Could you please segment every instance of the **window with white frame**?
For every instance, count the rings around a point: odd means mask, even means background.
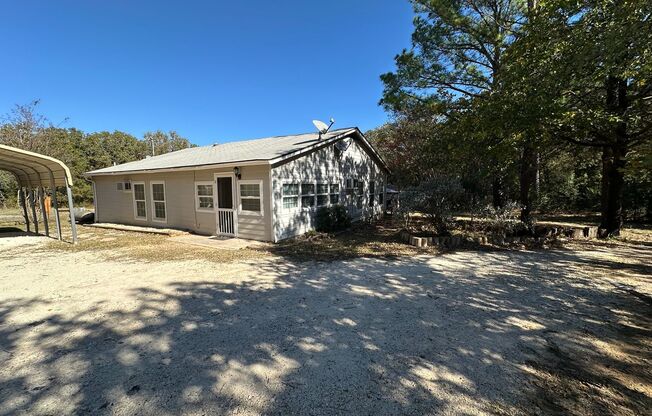
[[[329,185],[326,183],[317,183],[316,194],[317,192],[317,206],[324,206],[328,205],[329,201]]]
[[[143,220],[147,219],[146,205],[145,182],[135,182],[132,184],[133,188],[134,212],[135,219]]]
[[[166,222],[167,218],[166,213],[165,186],[165,183],[162,181],[151,181],[152,207],[153,221]]]
[[[131,182],[127,180],[127,181],[116,182],[116,190],[119,191],[127,192],[131,192],[132,188],[131,186]]]
[[[340,193],[339,189],[339,184],[335,184],[331,183],[330,186],[330,204],[337,204],[339,203]]]
[[[262,181],[243,181],[239,181],[240,213],[262,214],[263,212],[261,193],[262,185]]]
[[[315,207],[315,183],[301,183],[301,207],[306,208]]]
[[[282,198],[283,208],[286,209],[297,208],[299,205],[299,183],[285,183],[282,187]]]
[[[214,211],[214,198],[214,186],[213,182],[209,181],[199,181],[195,183],[195,195],[196,211],[208,211],[210,212]]]
[[[347,178],[346,181],[346,194],[347,196],[351,196],[354,195],[355,191],[354,183],[354,179],[350,178]]]
[[[355,180],[354,182],[356,195],[356,208],[358,209],[362,209],[363,205],[364,186],[364,182],[362,181]]]

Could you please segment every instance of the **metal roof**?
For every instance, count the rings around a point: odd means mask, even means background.
[[[0,170],[8,171],[14,174],[20,185],[27,187],[51,186],[51,173],[55,186],[66,186],[66,178],[69,185],[72,185],[72,176],[68,167],[61,161],[51,157],[36,153],[0,144]]]
[[[265,138],[205,146],[185,149],[136,161],[87,172],[87,176],[114,174],[142,171],[158,170],[217,165],[239,163],[237,164],[247,163],[251,164],[262,163],[269,163],[301,153],[359,131],[357,128],[344,128],[332,130],[320,136],[317,132],[294,135],[269,137]],[[372,147],[367,143],[371,150],[375,153]]]

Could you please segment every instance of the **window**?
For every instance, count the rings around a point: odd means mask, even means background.
[[[240,212],[244,213],[261,215],[263,213],[261,195],[262,181],[239,181],[240,205]]]
[[[144,182],[134,182],[133,187],[134,213],[135,219],[143,220],[147,220],[146,205],[145,186]]]
[[[287,183],[283,185],[282,190],[283,208],[285,209],[298,208],[299,192],[299,185],[295,183]]]
[[[328,205],[329,199],[329,185],[327,184],[318,183],[317,186],[317,206],[324,206]]]
[[[310,207],[315,207],[315,183],[301,183],[301,205],[303,208]]]
[[[152,205],[153,221],[163,222],[167,222],[166,213],[165,190],[165,183],[162,181],[151,181]]]
[[[330,203],[333,204],[338,204],[340,195],[339,192],[339,184],[330,184]]]
[[[373,207],[374,206],[375,198],[374,200],[376,191],[375,188],[375,182],[373,181],[372,180],[369,184],[369,201],[368,203],[369,207]]]
[[[213,182],[209,181],[203,182],[195,182],[195,195],[196,211],[214,211],[214,186]]]
[[[382,182],[380,182],[377,190],[378,194],[378,202],[381,206],[383,205],[384,197],[384,187]]]
[[[132,185],[130,181],[125,181],[123,182],[117,182],[116,185],[116,189],[119,191],[130,192],[132,189]]]
[[[363,205],[364,183],[365,182],[361,181],[355,180],[354,183],[357,197],[356,200],[356,208],[358,209],[362,209]]]
[[[351,196],[354,195],[354,180],[350,178],[349,177],[346,181],[346,194],[347,196]]]

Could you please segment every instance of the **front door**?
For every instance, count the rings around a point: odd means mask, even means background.
[[[216,176],[217,202],[217,235],[235,236],[237,231],[237,221],[236,212],[234,208],[234,177],[231,175],[227,175],[223,176]]]

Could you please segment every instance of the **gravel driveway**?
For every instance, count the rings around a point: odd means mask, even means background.
[[[107,260],[94,253],[31,253],[23,242],[36,241],[22,236],[23,240],[0,239],[0,414],[115,414],[119,415],[228,414],[550,414],[641,414],[652,408],[651,279],[652,249],[643,246],[593,247],[575,250],[468,252],[394,259],[361,259],[323,263],[290,263],[279,257],[255,263],[218,264],[200,261],[146,263],[130,260]]]

